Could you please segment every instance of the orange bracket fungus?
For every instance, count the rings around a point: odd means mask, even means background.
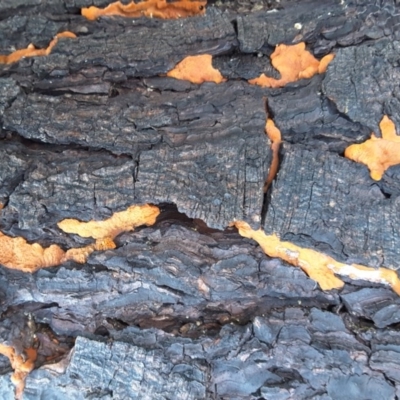
[[[24,354],[18,354],[13,347],[0,344],[0,354],[2,354],[8,358],[12,367],[14,371],[11,377],[11,381],[15,386],[15,399],[20,400],[22,396],[25,385],[25,380],[27,375],[33,370],[37,356],[37,350],[33,348],[29,348],[24,350]]]
[[[147,0],[138,3],[132,2],[126,5],[123,4],[119,1],[112,3],[104,9],[101,9],[94,6],[87,8],[82,8],[81,13],[83,16],[90,20],[94,20],[102,16],[120,16],[133,18],[145,16],[150,18],[171,19],[175,19],[199,15],[203,15],[205,12],[206,0],[202,1],[180,0],[172,2],[165,0]]]
[[[382,119],[379,126],[381,130],[382,138],[376,137],[374,133],[371,134],[371,138],[361,144],[350,145],[345,151],[345,157],[357,162],[364,164],[369,168],[371,178],[377,181],[381,179],[385,171],[391,166],[400,164],[400,136],[396,136],[396,129],[394,123],[385,115]]]
[[[167,74],[168,77],[172,77],[177,79],[186,80],[196,84],[200,84],[204,82],[211,82],[220,83],[226,81],[223,77],[219,71],[212,66],[212,56],[207,54],[202,55],[192,56],[186,57],[171,70]]]
[[[347,264],[341,263],[328,256],[311,249],[302,248],[289,242],[283,242],[275,235],[266,235],[264,231],[260,229],[255,231],[245,222],[237,220],[234,224],[238,230],[241,236],[255,240],[261,247],[266,254],[271,257],[277,257],[295,266],[299,266],[312,279],[318,282],[322,290],[340,289],[344,286],[344,282],[334,275],[337,274],[355,279],[366,280],[372,282],[390,285],[395,292],[400,296],[400,281],[395,271],[385,268],[380,268],[376,269],[356,264]]]
[[[272,119],[268,118],[265,127],[265,131],[267,135],[271,141],[272,159],[269,171],[264,187],[264,193],[266,192],[271,184],[277,173],[279,165],[279,151],[281,143],[281,132],[276,126]]]
[[[0,64],[10,64],[18,61],[22,58],[26,57],[43,56],[49,55],[57,43],[59,38],[63,37],[72,38],[76,38],[76,36],[73,32],[65,31],[57,34],[50,43],[48,47],[44,49],[37,49],[33,44],[29,44],[27,48],[18,50],[8,55],[0,55]]]
[[[305,43],[303,42],[294,45],[286,45],[282,44],[277,46],[275,50],[271,55],[271,59],[272,65],[281,73],[281,78],[279,79],[268,77],[263,73],[257,78],[248,81],[249,83],[265,87],[276,88],[285,86],[288,83],[296,81],[305,78],[310,78],[316,74],[320,74],[325,72],[330,61],[334,58],[334,54],[328,54],[319,61],[309,52],[305,48]]]
[[[115,244],[113,240],[117,235],[125,231],[129,231],[141,225],[151,225],[155,223],[156,219],[160,212],[159,208],[155,206],[145,204],[132,206],[126,210],[113,214],[109,219],[102,221],[81,222],[74,219],[66,219],[57,224],[61,229],[68,233],[75,233],[83,237],[91,237],[97,240],[95,243],[81,248],[74,248],[70,249],[65,252],[57,245],[52,245],[47,248],[43,248],[39,243],[28,244],[24,238],[20,237],[13,238],[5,235],[0,232],[0,264],[11,269],[16,269],[25,272],[34,272],[39,269],[58,265],[69,260],[73,260],[80,263],[86,262],[88,256],[94,251],[102,251],[115,248]]]

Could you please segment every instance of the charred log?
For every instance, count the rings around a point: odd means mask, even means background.
[[[381,283],[343,277],[346,283],[341,290],[324,291],[300,269],[266,255],[256,243],[239,235],[233,224],[238,221],[347,264],[365,264],[371,272],[385,266],[397,277],[400,244],[398,228],[399,166],[390,166],[380,180],[372,180],[367,167],[344,157],[346,147],[379,133],[380,118],[388,114],[399,131],[398,86],[399,9],[395,1],[265,1],[209,5],[205,16],[176,19],[103,17],[91,22],[79,13],[93,2],[82,0],[61,2],[1,1],[0,11],[0,129],[0,238],[30,246],[38,252],[56,245],[61,257],[71,249],[90,249],[82,259],[64,256],[32,274],[12,269],[3,244],[0,250],[0,353],[0,384],[0,398],[14,398],[14,383],[26,382],[22,398],[145,398],[208,399],[243,398],[394,399],[400,397],[399,336],[399,296]],[[152,226],[117,228],[108,239],[111,246],[94,246],[95,237],[61,229],[61,220],[101,221],[143,202],[159,207],[160,215]],[[277,88],[253,86],[248,82],[263,74],[277,81],[284,76],[271,59],[276,46],[302,43],[319,61],[328,54],[335,54],[326,72],[302,70],[297,79]],[[211,54],[213,67],[219,70],[225,80],[221,83],[206,82],[200,85],[165,76],[184,57]],[[271,149],[273,139],[265,134],[267,118],[274,121],[283,142]],[[278,147],[278,173],[265,194],[263,189]],[[28,46],[28,54],[13,63],[7,56]],[[72,32],[76,36],[53,38],[62,32]],[[33,47],[46,50],[32,57]],[[109,1],[96,1],[97,7],[105,7]]]

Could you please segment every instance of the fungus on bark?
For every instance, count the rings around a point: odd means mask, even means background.
[[[72,38],[76,38],[76,35],[74,33],[67,31],[56,34],[52,40],[47,48],[41,49],[37,49],[33,44],[29,44],[27,48],[18,50],[8,55],[0,55],[0,63],[5,64],[10,64],[18,61],[22,58],[26,57],[43,56],[49,55],[57,43],[59,38],[63,37]]]
[[[241,236],[255,240],[261,247],[268,256],[281,259],[295,266],[299,266],[312,279],[318,282],[322,290],[340,289],[344,286],[344,282],[334,275],[337,274],[355,279],[365,280],[376,283],[382,283],[390,286],[400,296],[400,281],[395,271],[385,268],[377,268],[377,269],[356,264],[346,264],[338,262],[331,257],[311,249],[303,248],[289,242],[283,242],[275,235],[268,235],[261,229],[255,231],[245,222],[237,220],[234,224],[238,230]]]
[[[102,16],[120,16],[133,18],[145,16],[145,17],[165,19],[175,19],[199,15],[204,15],[207,1],[205,0],[201,1],[179,0],[172,2],[165,0],[146,0],[138,3],[132,2],[128,4],[123,4],[119,1],[112,3],[103,9],[93,6],[86,8],[82,8],[81,13],[83,16],[90,20],[94,20]]]
[[[37,356],[37,350],[33,348],[28,348],[24,350],[24,354],[18,354],[16,350],[13,347],[0,344],[0,354],[2,354],[8,358],[12,367],[14,371],[11,377],[11,381],[15,386],[15,399],[18,400],[22,398],[23,391],[25,386],[25,380],[28,374],[33,370]]]
[[[114,213],[110,218],[102,221],[96,221],[82,222],[75,219],[65,219],[57,224],[60,229],[67,233],[71,233],[76,234],[82,237],[98,239],[104,239],[108,238],[113,239],[122,232],[133,230],[135,227],[146,224],[146,225],[150,225],[154,224],[156,219],[160,212],[159,208],[152,205],[145,204],[131,206],[126,210]]]
[[[43,248],[40,244],[36,243],[30,244],[22,237],[18,237],[12,238],[0,232],[0,264],[8,268],[32,273],[42,268],[56,266],[69,260],[73,260],[80,263],[86,262],[88,256],[94,251],[102,251],[115,248],[114,238],[119,234],[125,231],[130,231],[141,225],[151,225],[155,223],[156,218],[160,212],[159,208],[155,206],[145,204],[131,206],[127,210],[115,213],[109,219],[102,221],[81,222],[74,219],[66,219],[57,224],[61,229],[68,233],[75,233],[83,237],[91,237],[97,240],[95,243],[81,248],[73,248],[66,251],[62,250],[58,245],[52,245],[47,248]]]
[[[377,181],[381,179],[385,171],[391,166],[400,164],[400,136],[396,135],[396,131],[395,124],[385,115],[382,119],[379,125],[380,126],[382,138],[376,137],[374,133],[371,134],[371,138],[360,144],[353,144],[346,148],[345,153],[345,157],[357,162],[364,164],[369,168],[371,178]]]
[[[265,131],[271,142],[272,158],[270,166],[268,175],[266,181],[264,185],[264,194],[268,189],[276,175],[278,171],[279,163],[279,151],[282,139],[281,138],[281,132],[276,126],[272,119],[268,118],[265,127]]]
[[[64,251],[57,245],[52,245],[48,248],[44,248],[38,243],[29,244],[24,238],[20,237],[12,238],[0,232],[0,264],[11,269],[16,269],[25,272],[34,272],[38,269],[59,265],[64,255]]]
[[[267,76],[263,73],[257,78],[249,80],[248,83],[265,87],[276,88],[285,86],[288,83],[296,81],[305,78],[310,78],[316,74],[320,74],[325,72],[330,61],[334,58],[334,54],[328,54],[319,61],[311,53],[305,49],[305,42],[301,42],[295,45],[286,45],[282,44],[277,46],[275,50],[271,55],[271,61],[273,66],[280,72],[281,78],[279,79],[272,78]]]
[[[66,219],[58,223],[58,227],[67,233],[71,233],[76,234],[82,237],[90,237],[97,240],[94,244],[81,248],[74,248],[67,251],[64,258],[64,261],[71,259],[77,262],[82,263],[86,262],[88,256],[95,250],[100,251],[109,250],[115,248],[114,238],[123,232],[134,230],[137,226],[146,225],[150,226],[154,224],[160,212],[159,208],[152,205],[145,204],[143,205],[135,205],[130,207],[124,211],[114,213],[111,217],[103,221],[96,221],[82,222],[75,219]]]
[[[220,83],[226,81],[221,74],[219,70],[215,69],[212,65],[212,56],[208,54],[202,54],[204,55],[189,56],[185,58],[180,62],[171,70],[167,74],[168,77],[172,77],[177,79],[186,80],[196,84],[200,84],[204,82],[211,82]]]

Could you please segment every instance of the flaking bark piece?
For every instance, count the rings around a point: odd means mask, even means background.
[[[357,264],[346,264],[336,261],[331,257],[311,249],[303,248],[289,242],[283,242],[275,235],[268,235],[261,229],[255,231],[246,223],[242,221],[236,221],[234,224],[238,230],[241,236],[255,240],[261,247],[266,254],[271,257],[279,258],[295,266],[299,266],[308,276],[319,284],[322,290],[340,289],[344,286],[344,282],[334,275],[337,274],[354,279],[366,280],[371,282],[389,285],[400,296],[400,281],[396,272],[385,268],[372,268]]]
[[[345,151],[345,157],[357,162],[364,164],[369,168],[371,178],[377,181],[381,179],[384,173],[389,167],[400,164],[400,136],[396,136],[396,131],[395,124],[385,115],[382,119],[379,126],[381,130],[382,138],[376,137],[374,133],[371,134],[371,138],[360,144],[354,144],[348,147]]]
[[[168,77],[172,77],[177,79],[186,80],[196,84],[200,84],[204,82],[209,82],[220,83],[226,81],[223,77],[219,71],[212,66],[212,56],[207,54],[202,55],[192,56],[186,57],[171,70],[167,74]]]
[[[319,61],[309,52],[305,48],[305,43],[303,42],[294,45],[287,45],[281,44],[277,46],[275,50],[271,55],[271,59],[272,65],[281,73],[281,78],[277,79],[266,76],[264,73],[257,78],[248,81],[249,83],[264,87],[277,88],[285,86],[287,83],[294,82],[301,79],[307,79],[317,74],[320,74],[325,72],[330,61],[334,58],[334,54],[328,54]]]
[[[145,17],[165,19],[175,19],[199,15],[204,15],[205,11],[206,1],[200,1],[180,0],[173,2],[167,2],[167,0],[148,0],[138,3],[132,2],[125,5],[119,1],[112,3],[104,9],[101,9],[94,6],[87,8],[82,8],[81,13],[83,16],[90,20],[94,20],[102,16],[120,16],[133,18],[145,16]]]
[[[8,358],[12,367],[14,371],[11,377],[12,382],[15,386],[15,399],[18,400],[22,398],[23,391],[25,387],[25,380],[28,374],[33,370],[37,356],[37,350],[33,348],[25,349],[24,354],[19,354],[13,347],[0,344],[0,354],[2,354]]]
[[[45,56],[49,55],[57,43],[59,38],[63,37],[72,38],[76,38],[76,35],[74,33],[67,31],[58,33],[50,43],[48,47],[43,49],[38,49],[32,44],[28,45],[27,49],[21,49],[14,52],[8,55],[0,55],[0,64],[9,64],[14,63],[25,57]]]

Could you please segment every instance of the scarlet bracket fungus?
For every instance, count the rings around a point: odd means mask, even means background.
[[[26,57],[43,56],[49,55],[57,43],[59,38],[63,37],[72,38],[76,38],[76,36],[73,32],[65,31],[57,34],[50,43],[48,47],[44,49],[37,49],[33,44],[29,44],[27,48],[18,50],[8,55],[0,55],[0,63],[5,64],[10,64],[18,61],[22,58]]]
[[[82,8],[81,13],[83,16],[90,20],[94,20],[102,16],[120,16],[133,18],[145,16],[150,18],[171,19],[175,19],[199,15],[204,15],[207,1],[200,1],[180,0],[172,2],[165,0],[147,0],[138,3],[132,2],[128,4],[123,4],[119,1],[112,3],[104,9],[101,9],[94,6],[87,8]]]
[[[400,164],[400,136],[396,136],[396,129],[394,124],[385,114],[380,123],[382,138],[376,137],[374,133],[371,134],[371,138],[361,144],[355,144],[348,147],[345,151],[345,157],[357,162],[364,164],[369,168],[371,178],[377,181],[381,179],[385,171],[391,166]]]
[[[275,235],[266,235],[264,231],[260,229],[255,231],[245,222],[241,221],[237,221],[233,223],[237,228],[241,236],[255,240],[261,247],[266,254],[271,257],[277,257],[295,266],[299,266],[309,277],[318,282],[322,290],[341,289],[344,284],[342,280],[335,276],[335,274],[349,277],[352,279],[366,280],[372,282],[390,285],[395,292],[400,296],[400,281],[395,271],[385,268],[380,268],[376,269],[356,264],[347,264],[341,263],[328,256],[311,249],[303,248],[288,242],[283,242]]]
[[[330,61],[334,58],[334,54],[328,54],[319,61],[309,52],[305,48],[305,43],[303,42],[294,45],[286,45],[282,44],[277,46],[275,50],[271,55],[271,61],[273,66],[280,72],[281,78],[279,79],[268,77],[263,73],[257,78],[248,81],[249,83],[265,87],[276,88],[285,86],[288,83],[296,81],[305,78],[310,78],[316,74],[324,73],[325,72]]]
[[[227,80],[223,77],[219,71],[212,66],[212,56],[207,54],[202,55],[192,56],[186,57],[171,70],[167,74],[168,77],[172,77],[177,79],[186,80],[196,84],[200,84],[204,82],[211,82],[220,83]]]

